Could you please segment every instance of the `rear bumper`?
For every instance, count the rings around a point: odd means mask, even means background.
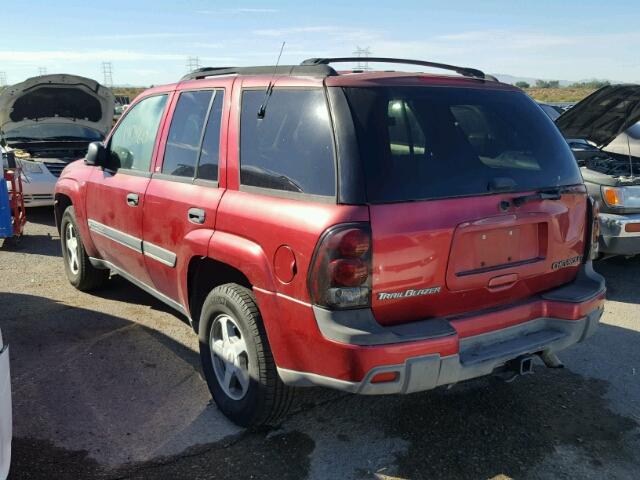
[[[7,346],[0,353],[0,479],[5,479],[9,471],[11,452],[12,426],[12,411],[9,364],[9,351]],[[0,344],[0,351],[2,346]]]
[[[556,353],[589,337],[596,329],[602,316],[605,292],[604,279],[589,264],[584,265],[574,282],[544,294],[526,303],[505,308],[444,319],[431,319],[393,327],[382,327],[362,310],[331,312],[312,306],[317,334],[306,331],[304,341],[289,334],[285,352],[280,350],[282,343],[272,342],[280,376],[284,383],[295,386],[323,386],[361,394],[408,393],[430,389],[489,374],[510,361],[524,355]],[[304,311],[301,307],[290,327],[294,334],[304,322]],[[373,378],[385,372],[395,372],[395,380],[376,383]],[[279,309],[280,316],[290,308],[292,304]],[[264,317],[269,332],[268,315]]]
[[[285,383],[295,386],[308,386],[315,385],[333,388],[353,393],[370,395],[387,394],[404,394],[427,390],[490,374],[512,360],[525,355],[556,353],[589,337],[596,330],[603,312],[603,307],[599,307],[588,315],[578,320],[571,321],[549,318],[541,318],[496,331],[460,340],[460,350],[457,354],[445,356],[434,354],[408,358],[401,364],[376,367],[369,371],[362,381],[353,382],[312,374],[279,369],[279,374]],[[395,373],[395,380],[382,383],[372,383],[373,378],[383,373]]]
[[[632,224],[640,224],[640,214],[633,214],[625,215],[602,213],[599,215],[600,223],[600,232],[599,246],[600,252],[611,255],[623,255],[627,256],[640,254],[640,232],[626,232],[626,226]]]

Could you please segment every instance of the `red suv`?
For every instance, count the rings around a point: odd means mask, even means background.
[[[228,417],[242,426],[276,422],[288,409],[295,387],[318,385],[361,394],[411,393],[494,373],[529,373],[536,355],[549,367],[562,366],[555,353],[592,335],[602,314],[605,291],[604,279],[591,268],[597,217],[568,144],[545,113],[523,91],[498,82],[478,70],[413,60],[369,59],[453,70],[460,75],[395,72],[336,71],[329,65],[354,58],[312,59],[295,66],[202,69],[171,85],[153,88],[138,96],[104,143],[92,143],[85,159],[68,165],[57,183],[55,202],[67,277],[76,288],[87,291],[103,284],[111,271],[127,279],[187,316],[199,338],[204,374],[216,403]]]

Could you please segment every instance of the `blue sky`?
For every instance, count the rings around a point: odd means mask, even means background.
[[[75,73],[102,80],[101,61],[112,61],[114,84],[146,85],[173,82],[186,72],[187,57],[198,56],[203,66],[273,64],[283,40],[287,42],[281,63],[298,62],[307,57],[351,55],[356,46],[369,47],[373,55],[425,59],[476,67],[489,72],[539,78],[575,80],[595,78],[640,82],[640,28],[640,2],[619,0],[599,1],[515,1],[479,0],[430,1],[354,2],[327,0],[320,2],[282,1],[237,3],[204,1],[95,1],[87,0],[27,1],[3,0],[0,28],[0,72],[5,71],[8,83],[15,83],[37,74],[40,66],[50,73]]]

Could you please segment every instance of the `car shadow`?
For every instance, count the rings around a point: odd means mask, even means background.
[[[12,251],[31,254],[50,256],[61,256],[61,250],[59,237],[56,231],[44,233],[34,233],[34,230],[28,226],[23,236],[17,241],[2,242],[0,246],[0,251]],[[55,219],[52,207],[36,207],[27,209],[27,222],[41,226],[48,227],[55,227]]]
[[[56,236],[36,234],[25,234],[16,242],[4,242],[0,247],[0,251],[15,252],[58,257],[62,257],[59,237]]]
[[[34,295],[0,293],[0,329],[10,345],[15,431],[12,478],[50,478],[55,467],[55,478],[181,478],[185,473],[197,478],[240,478],[249,470],[253,478],[317,478],[372,477],[375,472],[387,471],[402,478],[490,478],[501,474],[515,478],[536,477],[536,469],[559,451],[578,451],[591,468],[638,459],[626,436],[638,426],[637,422],[612,410],[609,382],[579,374],[573,367],[580,365],[632,374],[628,367],[638,361],[639,332],[604,324],[590,340],[574,348],[566,369],[550,370],[538,365],[535,374],[508,384],[489,378],[459,384],[454,387],[409,395],[372,397],[324,394],[289,417],[277,431],[244,432],[230,424],[212,404],[200,370],[196,343],[185,344],[187,327],[179,323],[151,328],[107,312],[76,307]],[[568,462],[557,467],[559,476],[571,477],[575,466]],[[629,398],[639,398],[639,387],[629,377]],[[137,289],[128,286],[129,301],[135,301]],[[610,356],[612,344],[621,355]],[[226,468],[210,469],[222,461]],[[607,370],[596,375],[606,379]]]
[[[640,286],[640,257],[636,257],[627,259],[623,257],[614,257],[607,260],[599,261],[594,264],[594,269],[605,277],[607,289],[607,299],[621,302],[637,304],[640,303],[640,295],[638,295],[638,290]]]
[[[189,319],[177,311],[122,277],[117,274],[112,273],[107,283],[99,289],[92,291],[92,295],[105,299],[147,306],[155,310],[170,314],[174,316],[185,324],[190,325]]]
[[[195,444],[215,442],[240,431],[217,410],[201,375],[196,336],[178,321],[163,330],[152,328],[107,312],[80,308],[39,296],[0,292],[0,326],[4,340],[9,344],[13,399],[14,447],[11,478],[85,478],[90,464],[97,468],[96,463],[78,454],[67,460],[78,464],[63,466],[59,464],[66,451],[85,451],[99,460],[102,468],[167,454],[167,444],[174,444],[168,453],[179,452]],[[51,443],[50,458],[34,458],[32,449],[43,441]],[[67,466],[77,473],[67,476],[63,474]],[[43,468],[41,477],[34,476],[39,467]]]
[[[26,213],[27,221],[31,223],[48,226],[52,227],[55,226],[55,216],[53,207],[33,207],[26,209]]]

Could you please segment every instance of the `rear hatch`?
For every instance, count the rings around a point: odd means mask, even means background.
[[[354,118],[360,153],[364,166],[373,240],[372,306],[376,319],[382,324],[394,324],[432,317],[450,316],[515,303],[575,279],[585,246],[587,198],[579,170],[568,146],[552,122],[535,103],[522,92],[500,86],[488,87],[410,86],[344,88]]]

